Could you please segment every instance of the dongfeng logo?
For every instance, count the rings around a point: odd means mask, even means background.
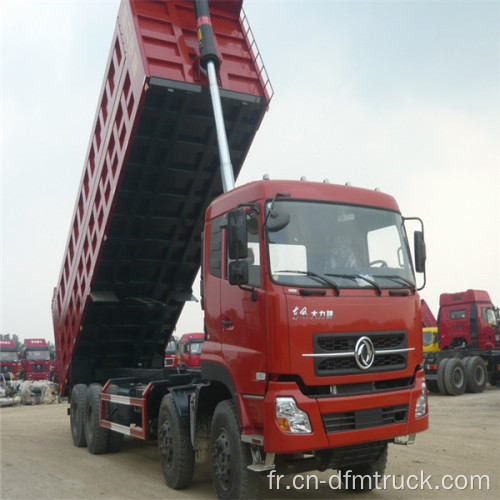
[[[355,360],[359,368],[366,370],[370,368],[374,362],[375,352],[373,344],[369,337],[364,336],[359,338],[355,346]]]

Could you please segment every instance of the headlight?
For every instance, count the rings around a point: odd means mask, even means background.
[[[299,409],[294,399],[290,397],[278,397],[276,400],[276,418],[278,425],[282,431],[289,433],[311,433],[312,431],[310,422],[307,413]]]
[[[417,400],[415,408],[415,416],[416,418],[424,416],[427,412],[427,397],[426,384],[422,382],[422,390]]]

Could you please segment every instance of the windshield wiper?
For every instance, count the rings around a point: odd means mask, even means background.
[[[320,274],[311,271],[289,270],[279,270],[274,273],[292,273],[304,275],[317,279],[325,283],[331,287],[335,291],[337,296],[340,294],[340,289],[338,285],[324,276]]]
[[[394,281],[399,280],[410,288],[413,293],[415,293],[416,289],[416,284],[398,275],[375,275],[378,277],[382,278],[386,278]]]
[[[326,273],[327,276],[339,277],[342,278],[354,280],[360,279],[366,282],[376,289],[377,293],[379,296],[382,294],[382,290],[380,286],[374,281],[361,274],[336,274]]]

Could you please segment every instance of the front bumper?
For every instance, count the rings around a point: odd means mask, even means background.
[[[266,452],[277,453],[294,453],[345,446],[372,441],[390,441],[395,438],[423,431],[428,428],[428,413],[421,417],[415,418],[415,408],[418,397],[422,394],[422,385],[425,381],[423,371],[420,370],[416,375],[413,387],[409,389],[354,396],[312,398],[304,395],[294,382],[270,382],[264,402],[264,447]],[[280,429],[276,420],[275,402],[277,397],[293,397],[298,407],[308,415],[313,432],[307,434],[285,433]]]

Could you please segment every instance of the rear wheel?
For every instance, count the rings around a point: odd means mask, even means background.
[[[463,394],[465,391],[466,383],[465,368],[462,359],[454,358],[450,359],[446,365],[444,373],[444,383],[447,391],[450,395],[457,396]]]
[[[376,487],[379,479],[384,475],[386,467],[388,454],[388,445],[386,443],[379,457],[375,460],[369,463],[353,466],[352,468],[342,469],[338,471],[342,482],[345,489],[353,491],[370,491]]]
[[[219,403],[216,408],[213,416],[211,428],[210,444],[212,475],[215,490],[219,499],[245,499],[256,498],[258,495],[260,479],[256,473],[248,469],[248,465],[253,464],[249,445],[241,441],[241,433],[238,416],[233,401],[226,400]]]
[[[160,407],[158,426],[158,447],[162,468],[166,483],[171,489],[180,489],[185,488],[191,484],[194,469],[194,451],[191,442],[189,424],[181,419],[174,400],[172,394],[168,394],[163,397]]]
[[[475,357],[468,358],[465,365],[466,377],[466,388],[468,392],[475,393],[479,393],[484,391],[486,385],[487,379],[487,372],[486,367],[482,358],[478,356],[473,356]]]
[[[84,427],[87,444],[90,453],[95,454],[102,454],[107,450],[109,435],[109,429],[104,428],[99,426],[99,395],[102,389],[101,385],[97,384],[93,384],[88,387],[86,399]]]
[[[438,365],[437,382],[439,392],[443,395],[447,395],[448,393],[444,381],[444,374],[446,367],[447,364],[450,359],[448,358],[443,358]]]
[[[86,441],[84,427],[85,411],[85,407],[87,390],[87,386],[83,384],[76,384],[71,391],[70,408],[70,425],[72,437],[75,446],[80,447],[86,446]]]

